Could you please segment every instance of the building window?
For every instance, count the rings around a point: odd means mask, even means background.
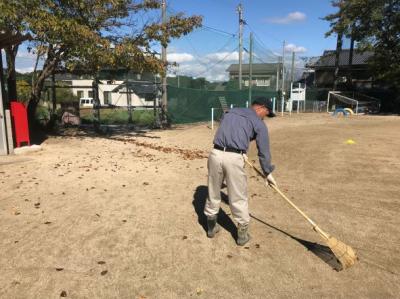
[[[89,90],[88,92],[88,96],[89,98],[93,98],[93,90]]]
[[[155,98],[155,95],[153,94],[146,94],[144,97],[145,101],[148,102],[153,102]]]
[[[82,90],[78,90],[77,92],[77,96],[79,99],[84,97],[84,91]]]
[[[104,105],[112,104],[110,103],[112,102],[111,95],[112,95],[111,91],[104,91],[103,93],[104,101]]]
[[[266,86],[266,87],[270,86],[270,79],[257,79],[256,82],[256,86]]]

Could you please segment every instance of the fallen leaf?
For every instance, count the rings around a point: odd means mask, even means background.
[[[188,238],[186,235],[182,237],[182,240],[184,240]]]
[[[63,268],[56,268],[55,267],[56,271],[60,272],[58,271],[63,271],[65,269]]]
[[[51,224],[53,222],[47,221],[43,224]]]
[[[67,297],[67,292],[63,290],[60,294],[60,297]]]
[[[106,262],[104,261],[98,261],[98,264],[101,265],[106,264]]]
[[[103,276],[107,274],[109,272],[107,270],[103,270],[100,274]]]

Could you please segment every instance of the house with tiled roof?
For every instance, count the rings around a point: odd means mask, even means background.
[[[367,51],[362,52],[355,49],[351,57],[349,49],[344,49],[340,51],[339,60],[339,85],[350,85],[357,89],[367,89],[372,87],[373,83],[373,77],[368,66],[368,60],[373,56],[373,52]],[[314,85],[317,87],[332,88],[334,83],[335,63],[336,57],[335,50],[326,50],[320,58],[307,66],[315,70]]]

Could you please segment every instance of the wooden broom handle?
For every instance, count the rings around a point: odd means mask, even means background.
[[[299,208],[288,198],[285,195],[278,187],[274,185],[269,185],[284,199],[298,212],[311,224],[314,230],[321,234],[324,238],[329,239],[329,235],[326,233],[310,218]],[[253,168],[259,175],[265,179],[266,179],[266,176],[247,159],[249,158],[245,155],[243,155],[245,160],[247,164]]]

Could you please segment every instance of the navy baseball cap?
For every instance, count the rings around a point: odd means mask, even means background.
[[[259,96],[261,97],[257,97],[253,100],[252,105],[260,105],[265,107],[268,108],[269,112],[268,117],[274,117],[276,116],[274,112],[273,114],[273,102],[271,99],[267,99],[266,97]]]

